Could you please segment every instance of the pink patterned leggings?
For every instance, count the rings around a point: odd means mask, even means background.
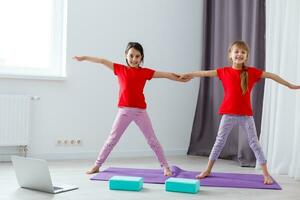
[[[101,150],[95,163],[99,167],[103,164],[114,147],[116,145],[126,129],[133,120],[143,133],[148,143],[152,149],[155,153],[162,167],[168,167],[168,164],[161,146],[154,133],[152,126],[151,121],[145,109],[133,108],[124,107],[119,109],[110,134],[104,145]]]

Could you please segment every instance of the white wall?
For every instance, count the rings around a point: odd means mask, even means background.
[[[196,0],[125,0],[70,0],[68,7],[67,59],[67,80],[63,81],[30,80],[12,79],[0,79],[0,91],[4,94],[27,94],[40,96],[41,100],[33,102],[33,111],[29,150],[29,155],[51,159],[95,158],[108,135],[117,111],[118,84],[116,78],[111,71],[102,66],[85,62],[75,62],[70,58],[75,55],[84,55],[101,56],[116,62],[125,63],[124,51],[128,41],[138,41],[143,45],[145,53],[145,60],[144,65],[162,71],[185,72],[199,69],[201,61],[202,11],[202,1]],[[148,107],[148,111],[158,138],[167,154],[185,154],[188,147],[196,104],[199,80],[194,80],[188,83],[173,82],[166,79],[152,79],[146,86],[145,90]],[[145,155],[154,155],[135,124],[131,124],[118,145],[114,150],[112,156]],[[65,147],[56,145],[57,139],[74,139],[80,138],[83,142],[79,147]]]

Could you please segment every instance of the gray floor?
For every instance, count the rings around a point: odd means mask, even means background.
[[[73,160],[71,161],[50,161],[49,164],[51,174],[54,182],[76,185],[80,188],[74,191],[67,192],[54,195],[20,188],[17,184],[11,163],[0,163],[0,200],[46,200],[51,199],[55,200],[59,199],[70,200],[84,199],[93,200],[122,200],[147,200],[160,199],[162,200],[199,199],[203,200],[210,199],[234,200],[239,199],[248,200],[252,199],[267,200],[281,199],[288,200],[300,200],[300,181],[297,181],[284,175],[272,175],[281,186],[283,190],[242,189],[232,188],[201,187],[199,194],[191,194],[167,192],[164,191],[164,185],[154,184],[144,184],[144,188],[141,192],[118,191],[109,190],[107,182],[97,181],[90,181],[89,176],[84,173],[92,164],[93,160]],[[112,158],[107,161],[103,167],[104,169],[110,166],[119,167],[152,168],[158,168],[158,164],[153,156],[144,158]],[[208,159],[204,157],[173,156],[168,158],[170,163],[179,166],[184,169],[197,171],[203,169]],[[239,167],[234,161],[218,160],[213,171],[220,172],[251,173],[260,173],[260,171],[250,168],[245,168]]]

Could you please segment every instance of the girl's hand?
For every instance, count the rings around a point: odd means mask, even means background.
[[[300,85],[296,85],[290,84],[289,87],[291,89],[300,89]]]
[[[171,73],[171,75],[175,78],[173,80],[181,82],[186,82],[189,80],[181,80],[180,77],[182,75],[175,73]]]
[[[72,58],[78,61],[82,61],[85,60],[85,56],[75,56]]]
[[[179,80],[184,81],[182,82],[186,82],[194,78],[192,74],[188,73],[186,74],[182,74],[179,76]]]

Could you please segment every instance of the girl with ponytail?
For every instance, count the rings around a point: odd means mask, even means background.
[[[254,152],[255,156],[263,171],[264,181],[265,185],[274,183],[267,169],[267,160],[266,160],[257,136],[250,99],[253,86],[262,78],[269,78],[291,89],[300,89],[300,86],[289,83],[277,75],[272,73],[266,72],[251,66],[247,66],[246,64],[249,54],[249,46],[243,41],[235,41],[229,46],[228,53],[228,58],[231,64],[231,66],[222,67],[215,70],[197,71],[184,74],[179,77],[184,80],[188,78],[201,77],[218,77],[222,82],[224,90],[224,98],[221,106],[219,112],[222,116],[216,140],[209,157],[207,168],[195,177],[200,179],[209,176],[215,162],[218,158],[226,142],[226,140],[234,125],[239,125],[247,135],[248,141],[251,148]]]

